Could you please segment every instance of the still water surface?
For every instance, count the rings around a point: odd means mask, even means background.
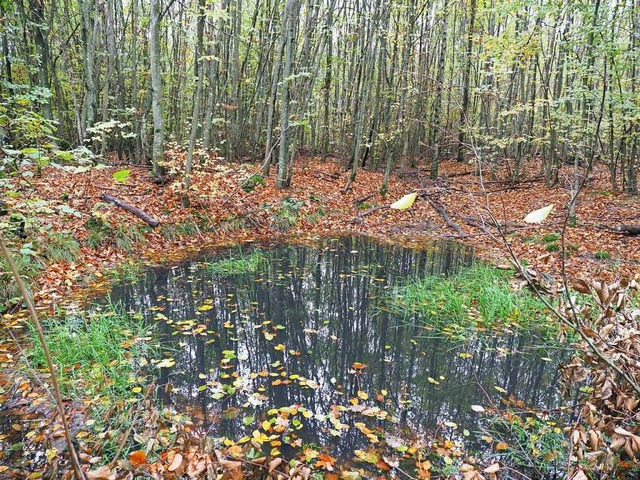
[[[254,435],[264,420],[271,420],[285,445],[315,444],[327,447],[334,457],[351,458],[355,449],[365,448],[376,438],[393,446],[438,434],[454,438],[472,442],[482,416],[472,410],[471,405],[500,404],[500,398],[510,395],[533,406],[546,408],[558,405],[557,368],[545,352],[539,352],[529,334],[490,336],[457,344],[427,328],[420,318],[407,318],[387,312],[384,303],[396,285],[420,275],[446,275],[472,263],[472,252],[457,245],[442,243],[420,250],[380,243],[364,236],[325,240],[318,246],[282,245],[266,247],[252,254],[257,244],[215,253],[169,268],[154,268],[133,284],[116,287],[110,297],[155,323],[164,354],[176,361],[173,367],[156,369],[159,401],[191,415],[215,437],[237,438]],[[248,272],[212,271],[211,262],[232,258],[247,258]]]

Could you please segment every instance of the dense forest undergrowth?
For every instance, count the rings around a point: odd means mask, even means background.
[[[179,169],[186,153],[178,148],[167,153],[166,169],[175,175],[166,185],[155,184],[151,169],[134,165],[24,168],[10,180],[6,208],[7,241],[31,286],[39,311],[65,310],[65,305],[86,303],[87,298],[109,289],[111,282],[135,279],[144,265],[173,263],[207,247],[262,239],[306,242],[319,237],[358,233],[408,245],[419,245],[433,238],[453,239],[474,246],[478,256],[501,266],[513,268],[511,252],[526,267],[525,271],[538,287],[549,292],[562,291],[565,273],[577,290],[598,299],[590,316],[575,321],[570,303],[562,319],[556,320],[560,332],[615,321],[620,322],[597,351],[615,355],[619,342],[626,342],[631,353],[637,348],[632,324],[638,321],[625,300],[636,286],[628,280],[611,284],[615,280],[636,278],[640,257],[636,238],[618,228],[638,219],[637,196],[609,190],[607,171],[596,167],[578,198],[576,224],[567,224],[568,203],[571,199],[571,179],[548,188],[536,162],[530,162],[515,180],[508,165],[493,168],[479,176],[472,164],[443,161],[440,176],[434,182],[420,165],[393,174],[386,197],[380,194],[384,173],[363,169],[347,191],[343,188],[350,174],[339,161],[304,157],[296,158],[292,184],[286,189],[277,188],[274,177],[261,177],[261,164],[212,161],[194,168],[190,208],[183,207],[183,191]],[[584,379],[589,365],[595,382],[599,382],[585,411],[595,419],[586,432],[582,423],[568,427],[576,454],[603,452],[615,441],[633,458],[636,434],[625,428],[632,417],[607,412],[610,396],[602,398],[594,393],[606,391],[619,373],[609,371],[597,356],[586,356],[567,365],[569,383]],[[120,474],[139,468],[166,477],[178,451],[185,458],[183,468],[209,464],[235,475],[257,475],[263,468],[239,458],[211,460],[203,450],[189,446],[191,427],[180,417],[162,419],[160,431],[179,429],[183,444],[147,465],[133,458]],[[22,398],[39,397],[38,389],[20,373],[3,379],[4,403],[34,419],[50,408],[40,401],[25,410]],[[20,303],[8,271],[3,271],[4,323],[18,332],[22,329]],[[619,463],[605,456],[572,470],[574,476],[589,471],[625,471],[631,464]],[[100,197],[106,193],[140,209],[159,224],[154,229],[138,217]],[[99,452],[99,439],[84,439],[86,468],[90,470],[91,458],[101,463],[116,451]],[[554,208],[542,225],[523,222],[527,213],[553,203]],[[4,345],[1,359],[6,372],[13,370],[18,354],[12,341]],[[616,390],[616,396],[632,416],[637,407],[632,391],[625,387]],[[465,463],[460,471],[467,479],[498,466]],[[419,193],[413,205],[404,211],[388,206],[410,192]],[[289,472],[303,476],[316,470],[331,474],[315,460]],[[147,333],[131,333],[134,323],[117,342],[134,344]],[[428,478],[431,473],[425,459],[415,458],[418,477]],[[112,478],[115,463],[93,470],[95,478]],[[628,375],[638,378],[629,360],[618,360]],[[443,441],[439,447],[446,457],[458,448]],[[345,466],[344,475],[361,475],[365,472]],[[88,407],[76,403],[77,416]],[[105,408],[96,403],[88,409],[95,412]],[[499,421],[512,426],[513,416]],[[380,461],[381,473],[391,467]],[[550,431],[549,442],[559,441]],[[107,315],[109,323],[121,317]],[[569,448],[565,443],[553,448]]]
[[[295,162],[295,180],[289,189],[277,189],[272,178],[261,177],[259,164],[215,162],[196,168],[193,174],[193,206],[182,208],[183,193],[179,178],[164,186],[153,184],[150,169],[138,166],[46,168],[39,174],[32,170],[26,183],[16,177],[13,193],[6,199],[6,222],[23,267],[36,282],[38,301],[54,305],[75,289],[106,270],[123,271],[132,259],[146,258],[149,262],[164,262],[183,255],[185,250],[256,237],[293,238],[357,232],[411,243],[434,237],[463,241],[477,248],[478,255],[500,264],[509,264],[504,242],[508,242],[519,261],[559,282],[563,268],[570,277],[591,277],[635,274],[640,257],[636,238],[623,229],[636,224],[639,217],[638,196],[608,190],[608,178],[605,169],[595,169],[577,202],[577,218],[574,225],[567,224],[567,206],[572,198],[570,180],[548,188],[539,174],[539,166],[532,162],[521,176],[514,180],[506,167],[476,175],[472,166],[455,162],[442,164],[443,173],[435,182],[419,167],[397,173],[386,196],[379,194],[383,173],[365,170],[348,191],[341,189],[349,176],[340,163],[302,157]],[[100,197],[105,193],[138,207],[160,223],[156,228]],[[543,225],[527,224],[522,220],[529,212],[553,203],[554,209]],[[389,209],[389,205],[411,191],[419,194],[410,211]],[[167,169],[179,168],[185,155],[179,151],[168,153]],[[16,293],[7,274],[2,281],[5,302]]]
[[[627,474],[638,458],[637,414],[640,395],[638,310],[631,298],[638,281],[640,216],[637,175],[640,142],[640,5],[635,1],[550,2],[538,0],[509,1],[247,0],[80,0],[76,1],[0,0],[0,225],[3,237],[42,314],[55,312],[109,289],[112,282],[135,278],[143,265],[172,263],[206,247],[259,239],[296,241],[355,232],[413,246],[434,238],[456,240],[475,247],[478,256],[526,278],[530,286],[556,297],[545,309],[562,330],[578,334],[577,356],[562,369],[568,384],[588,381],[576,424],[566,426],[565,444],[547,443],[567,452],[567,475],[574,480]],[[150,462],[139,453],[117,475],[137,473],[164,476],[194,473],[237,480],[243,473],[307,480],[312,472],[330,479],[356,480],[362,472],[337,468],[323,456],[288,465],[279,459],[230,458],[194,446],[191,427],[182,417],[158,418],[158,411],[137,409],[141,418],[178,442]],[[14,432],[51,415],[41,389],[17,368],[20,380],[2,378],[2,406],[12,406],[3,423]],[[24,304],[4,259],[0,262],[0,306],[8,333],[24,330]],[[116,461],[104,459],[118,450],[103,431],[81,455],[84,470],[93,469],[92,479],[115,478]],[[24,433],[36,445],[30,454],[49,459],[49,476],[70,475],[68,465],[55,460],[62,449],[59,424],[52,422],[46,435]],[[499,464],[463,463],[456,474],[468,480],[512,475]],[[411,477],[430,478],[432,466],[417,446],[413,458]],[[16,371],[17,345],[9,341],[0,347],[3,372]],[[94,405],[87,399],[68,408],[77,427]],[[539,223],[524,222],[526,215],[552,205],[551,214]],[[377,474],[402,467],[376,458]],[[106,314],[105,325],[132,318]],[[128,345],[144,333],[113,340]],[[451,453],[450,445],[442,441],[433,450]],[[235,444],[226,453],[248,453]],[[405,196],[413,192],[417,200],[409,207]],[[389,208],[403,197],[406,208]],[[16,411],[26,422],[10,423]],[[0,460],[0,475],[10,471]]]

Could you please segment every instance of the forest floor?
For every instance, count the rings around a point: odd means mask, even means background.
[[[56,305],[78,292],[92,279],[91,289],[100,289],[105,270],[117,269],[132,258],[162,263],[182,258],[191,251],[260,237],[290,239],[354,233],[370,235],[403,243],[419,243],[433,238],[455,240],[473,246],[478,256],[498,264],[509,264],[509,250],[490,216],[501,224],[511,250],[533,270],[559,281],[563,269],[561,236],[571,195],[571,172],[561,172],[559,185],[547,187],[537,165],[529,166],[516,181],[510,181],[506,171],[486,172],[482,182],[469,165],[452,161],[443,163],[437,181],[429,180],[427,169],[409,169],[392,176],[386,198],[380,195],[382,173],[361,170],[347,193],[343,188],[349,176],[338,163],[301,159],[295,164],[291,188],[276,189],[274,175],[248,193],[241,187],[261,169],[253,164],[217,164],[194,168],[191,208],[183,208],[180,180],[162,187],[151,183],[149,170],[145,168],[118,166],[72,174],[56,168],[47,168],[23,196],[48,200],[51,205],[66,205],[80,214],[67,216],[52,208],[38,215],[41,223],[51,225],[52,231],[71,234],[81,245],[80,255],[74,263],[51,263],[36,280],[36,299],[39,306]],[[564,268],[569,278],[634,275],[640,271],[640,238],[616,231],[619,225],[640,225],[640,196],[611,191],[607,169],[597,167],[578,198],[576,226],[565,228]],[[100,196],[104,192],[136,206],[161,223],[156,229],[146,229],[142,220],[119,208],[107,206]],[[96,217],[114,233],[113,237],[96,248],[87,246],[87,239],[92,235],[91,216]],[[550,204],[555,206],[550,216],[540,225],[523,223],[523,219],[530,212]],[[401,211],[383,207],[412,192],[421,193],[410,211]],[[125,182],[114,181],[113,172],[128,168],[132,171]],[[130,240],[129,252],[117,245],[117,231]]]
[[[566,206],[571,197],[571,171],[561,172],[559,185],[547,187],[537,165],[530,165],[516,181],[510,181],[507,169],[485,173],[482,183],[469,164],[444,161],[437,181],[429,180],[427,168],[407,169],[392,176],[386,197],[379,195],[383,174],[362,169],[348,191],[344,189],[349,175],[337,162],[305,158],[296,160],[291,188],[276,189],[274,174],[263,184],[255,180],[250,192],[242,188],[261,171],[258,164],[215,163],[194,168],[191,207],[183,208],[181,178],[163,186],[152,183],[149,168],[122,165],[105,168],[79,169],[76,173],[50,166],[20,189],[19,198],[7,198],[8,210],[24,208],[31,201],[46,201],[47,208],[33,208],[25,239],[12,238],[9,243],[18,249],[29,241],[37,225],[47,225],[51,234],[71,235],[82,246],[74,262],[50,262],[34,280],[33,291],[39,309],[48,310],[108,289],[113,271],[125,270],[131,261],[147,264],[171,263],[205,248],[258,239],[291,241],[346,234],[363,234],[410,245],[437,239],[455,240],[474,247],[476,255],[498,265],[509,265],[510,252],[550,282],[562,280],[563,268],[569,278],[617,278],[625,276],[640,278],[640,239],[615,230],[621,225],[640,225],[640,197],[611,191],[607,169],[596,168],[577,200],[577,225],[565,228]],[[0,381],[0,403],[6,405],[10,395],[17,408],[40,396],[37,385],[12,385],[6,377]],[[135,206],[161,223],[152,230],[141,219],[99,198],[106,193]],[[553,213],[540,225],[527,224],[523,220],[528,213],[553,203]],[[0,364],[5,372],[10,371],[17,355],[15,349],[4,344],[0,348]],[[413,206],[404,212],[387,206],[412,191],[420,193]],[[10,326],[18,316],[15,311],[4,314],[5,323]],[[176,166],[183,163],[182,153],[168,155]],[[113,173],[128,169],[131,174],[116,181]],[[504,239],[494,225],[497,220],[503,227]]]

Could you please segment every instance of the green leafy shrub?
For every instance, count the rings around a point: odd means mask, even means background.
[[[248,193],[253,191],[258,185],[266,186],[266,182],[263,176],[259,174],[253,175],[243,182],[242,187],[244,191]]]
[[[299,210],[304,204],[302,201],[294,197],[286,197],[281,202],[280,206],[274,216],[274,227],[281,232],[286,232],[296,224],[299,216]]]

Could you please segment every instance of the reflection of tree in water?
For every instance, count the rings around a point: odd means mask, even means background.
[[[172,388],[159,387],[159,400],[189,407],[207,424],[213,422],[214,432],[240,438],[245,432],[242,420],[243,414],[219,424],[223,410],[244,408],[250,394],[256,393],[269,398],[255,412],[257,418],[264,418],[264,412],[274,407],[300,405],[324,415],[333,404],[345,405],[361,391],[368,393],[366,404],[380,406],[416,432],[434,429],[439,421],[453,421],[472,430],[474,417],[469,405],[487,403],[481,384],[489,395],[496,395],[494,385],[533,405],[551,405],[556,401],[555,392],[545,388],[558,380],[551,365],[532,355],[511,355],[503,352],[522,352],[532,341],[525,335],[471,341],[460,346],[440,338],[429,337],[418,318],[408,322],[387,312],[381,302],[395,282],[419,275],[441,275],[470,262],[470,255],[456,246],[444,244],[433,250],[417,250],[380,244],[365,238],[354,237],[328,242],[324,248],[283,246],[263,252],[266,260],[258,273],[215,278],[199,263],[187,263],[171,269],[155,269],[135,285],[119,287],[112,295],[156,322],[163,347],[177,360],[174,369],[161,369],[157,382]],[[323,444],[335,444],[334,454],[350,454],[363,436],[353,427],[338,441],[329,435],[326,422],[308,418],[303,436]],[[221,400],[213,400],[210,389],[200,389],[208,380],[230,385],[240,381],[238,392]],[[183,335],[176,323],[191,320],[207,326],[208,336]],[[273,386],[274,379],[286,380],[292,373],[313,381],[318,389],[302,387],[295,381],[288,385]],[[232,368],[222,368],[221,361],[229,349],[238,357],[229,362]],[[174,323],[152,319],[159,314],[151,308],[166,307],[160,313]],[[352,373],[354,361],[369,365],[361,372]],[[382,403],[374,398],[381,390],[389,391]],[[197,311],[206,300],[212,309]],[[343,414],[342,421],[349,423],[349,414]],[[379,422],[368,418],[371,427]],[[470,351],[471,357],[459,355]],[[284,350],[274,348],[282,343]]]

